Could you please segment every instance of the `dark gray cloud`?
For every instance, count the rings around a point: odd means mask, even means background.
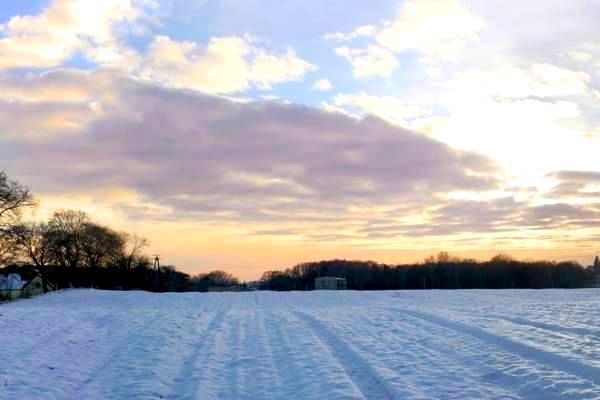
[[[36,190],[45,192],[114,186],[131,188],[154,202],[174,208],[175,216],[251,220],[321,219],[343,211],[351,205],[376,205],[400,203],[407,198],[428,202],[435,194],[455,190],[486,190],[496,188],[498,169],[492,161],[477,154],[457,151],[437,141],[373,118],[359,120],[309,107],[269,102],[242,103],[182,90],[171,90],[116,75],[111,79],[106,79],[108,72],[101,70],[97,81],[90,75],[72,72],[76,85],[90,85],[90,94],[84,103],[95,102],[101,109],[74,134],[55,129],[50,137],[36,140],[12,137],[5,139],[2,146],[21,156],[5,158],[10,167]],[[20,101],[18,106],[30,111],[29,121],[34,121],[43,111],[64,105],[45,102]],[[26,87],[32,93],[40,93],[43,86],[49,86],[45,74],[38,81],[27,78]],[[69,71],[57,73],[61,84],[69,88]],[[81,102],[73,102],[70,107],[81,107]],[[3,129],[11,124],[6,120]]]
[[[564,203],[559,203],[555,204],[550,204],[527,208],[521,223],[534,228],[542,229],[568,227],[595,227],[600,226],[600,206],[595,204],[589,205],[575,205]]]
[[[478,154],[458,151],[427,137],[371,117],[361,120],[309,107],[271,102],[244,103],[182,90],[167,89],[103,70],[91,74],[65,70],[28,78],[2,77],[0,84],[11,88],[11,100],[3,100],[21,119],[13,124],[10,118],[0,118],[0,158],[10,174],[30,185],[37,193],[88,193],[106,188],[128,188],[139,194],[144,203],[118,202],[113,206],[135,220],[178,219],[208,223],[248,224],[260,236],[292,235],[315,241],[363,240],[400,237],[439,237],[460,233],[509,235],[524,238],[528,232],[561,228],[594,228],[599,226],[600,208],[595,204],[575,205],[559,199],[552,204],[534,205],[508,197],[485,201],[447,199],[448,191],[483,191],[499,189],[501,173],[493,162]],[[588,185],[600,181],[599,173],[591,171],[559,171],[552,175],[559,182],[553,193],[579,194]],[[46,129],[45,121],[57,122],[64,113],[80,123],[65,127],[55,122],[44,135],[15,135],[15,125],[26,132]],[[403,222],[404,217],[423,214],[428,222],[421,224]],[[57,102],[49,99],[62,87],[66,88]],[[257,223],[266,223],[268,227],[253,227]],[[21,92],[19,79],[25,79]]]
[[[454,200],[439,201],[442,205],[429,212],[428,221],[421,224],[399,223],[389,222],[391,220],[365,223],[358,231],[370,238],[388,238],[406,236],[411,237],[431,237],[449,235],[459,233],[481,234],[514,232],[521,234],[520,239],[527,238],[528,231],[563,229],[593,228],[600,226],[600,204],[575,205],[566,203],[561,203],[541,205],[533,205],[523,201],[518,201],[510,197],[486,201]]]
[[[445,200],[441,199],[429,205],[432,209],[428,211],[427,222],[421,224],[401,223],[391,223],[387,220],[376,222],[371,221],[359,230],[371,238],[382,237],[411,236],[440,236],[458,233],[480,233],[501,232],[507,230],[514,229],[513,225],[527,204],[518,202],[510,197],[486,201],[460,200]]]
[[[558,171],[551,174],[551,175],[562,181],[567,181],[589,183],[596,182],[600,183],[600,171]]]
[[[590,190],[590,185],[600,185],[600,171],[579,171],[567,170],[565,171],[557,171],[549,174],[549,176],[556,179],[557,183],[550,192],[549,195],[558,198],[596,198],[600,199],[600,190]]]

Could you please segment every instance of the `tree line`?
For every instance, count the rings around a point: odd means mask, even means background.
[[[315,278],[322,276],[333,276],[347,279],[347,289],[358,290],[447,289],[528,289],[557,288],[579,288],[588,287],[594,273],[600,273],[600,268],[585,268],[576,262],[520,261],[505,255],[498,255],[484,262],[452,256],[444,251],[435,256],[428,257],[422,263],[390,265],[369,261],[332,260],[299,264],[283,271],[266,271],[260,280],[260,288],[267,290],[313,290]]]
[[[57,288],[78,287],[89,287],[105,289],[135,289],[155,291],[204,291],[213,286],[228,286],[240,283],[227,272],[218,271],[192,276],[179,271],[173,266],[168,265],[155,269],[151,258],[143,252],[149,245],[148,240],[140,236],[117,231],[107,226],[94,222],[85,212],[74,210],[58,210],[47,221],[25,222],[21,217],[25,210],[36,207],[37,203],[30,190],[18,182],[10,179],[5,172],[0,171],[0,273],[19,272],[25,277],[37,273],[42,277],[44,292],[50,283]]]

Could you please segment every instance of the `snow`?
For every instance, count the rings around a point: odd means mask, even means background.
[[[581,290],[508,291],[410,291],[364,292],[345,291],[153,294],[144,292],[116,292],[89,290],[69,290],[0,306],[0,399],[410,399],[600,399],[600,289]]]

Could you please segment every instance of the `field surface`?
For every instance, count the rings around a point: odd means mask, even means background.
[[[480,291],[305,292],[277,293],[272,292],[161,294],[83,290],[69,290],[0,306],[0,399],[434,399],[600,399],[600,290]]]

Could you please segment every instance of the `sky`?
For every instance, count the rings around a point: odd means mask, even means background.
[[[600,250],[600,25],[600,0],[381,0],[376,3],[356,0],[55,0],[4,1],[0,6],[0,168],[32,189],[41,202],[33,217],[45,218],[57,209],[73,208],[87,211],[96,221],[149,237],[151,253],[191,274],[222,268],[244,279],[257,279],[264,270],[287,268],[301,262],[331,258],[364,259],[393,263],[418,261],[441,250],[482,260],[502,252],[524,259],[573,259],[587,265]]]

